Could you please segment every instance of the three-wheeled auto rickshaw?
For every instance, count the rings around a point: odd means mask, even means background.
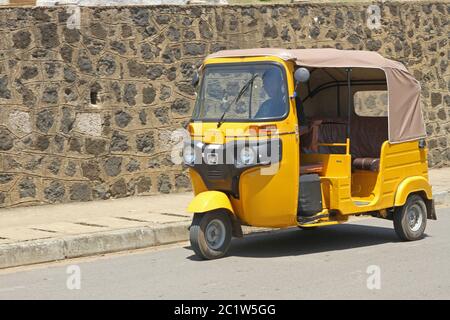
[[[242,237],[241,225],[280,228],[297,226],[303,229],[339,224],[348,221],[349,216],[364,214],[392,220],[397,234],[403,240],[417,240],[423,236],[428,219],[436,219],[431,187],[428,180],[426,136],[420,105],[420,85],[402,64],[385,58],[375,52],[331,49],[255,49],[219,51],[207,57],[192,82],[197,88],[197,98],[192,118],[188,128],[190,137],[183,146],[183,161],[189,169],[195,196],[187,209],[194,214],[189,236],[192,248],[199,257],[206,259],[218,258],[227,253],[232,237]]]

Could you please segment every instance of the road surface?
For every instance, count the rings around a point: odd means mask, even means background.
[[[356,222],[306,231],[294,228],[267,234],[252,235],[242,240],[234,240],[229,255],[223,259],[211,261],[197,261],[187,243],[153,249],[18,268],[0,271],[0,299],[317,299],[450,299],[450,208],[438,209],[438,221],[428,221],[425,239],[414,242],[400,242],[393,231],[392,222],[374,218],[360,219]]]

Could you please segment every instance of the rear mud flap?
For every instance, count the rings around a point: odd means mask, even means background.
[[[437,220],[437,218],[435,206],[434,199],[430,200],[428,200],[426,201],[427,211],[427,218],[433,220]]]

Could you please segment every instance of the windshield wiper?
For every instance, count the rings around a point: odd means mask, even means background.
[[[226,114],[230,109],[233,105],[237,103],[245,92],[253,83],[253,82],[258,75],[259,74],[254,74],[251,79],[248,80],[240,90],[238,94],[234,100],[228,105],[219,119],[217,125],[217,129],[218,127],[219,129],[223,122],[223,120]]]

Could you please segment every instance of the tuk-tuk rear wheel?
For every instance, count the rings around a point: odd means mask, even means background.
[[[232,236],[232,225],[228,214],[223,212],[213,212],[209,213],[195,214],[190,229],[190,242],[193,249],[197,256],[203,259],[216,259],[224,256],[226,253],[230,245]]]
[[[406,202],[402,207],[398,207],[395,211],[393,217],[394,227],[397,234],[402,240],[409,241],[413,241],[422,238],[426,227],[427,217],[427,209],[426,205],[421,196],[414,194],[409,196]]]

